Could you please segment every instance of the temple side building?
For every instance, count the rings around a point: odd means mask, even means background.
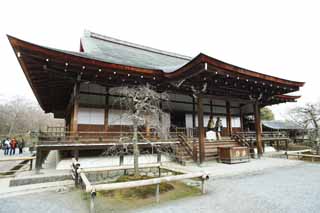
[[[55,118],[61,118],[65,120],[64,137],[70,136],[71,133],[86,133],[92,136],[99,135],[101,142],[101,134],[105,139],[101,143],[103,149],[113,140],[107,141],[111,133],[132,131],[132,122],[124,116],[126,109],[115,103],[120,97],[110,93],[110,88],[122,86],[139,85],[149,84],[155,91],[169,93],[169,100],[163,100],[161,107],[167,114],[167,122],[171,128],[168,132],[182,131],[194,145],[190,145],[193,153],[193,159],[203,162],[206,158],[206,147],[205,128],[210,116],[221,118],[224,127],[223,136],[240,141],[239,137],[232,137],[234,134],[253,130],[259,156],[263,151],[263,136],[261,132],[260,109],[263,107],[281,103],[296,101],[300,96],[288,95],[297,91],[305,84],[302,82],[292,81],[238,67],[216,59],[201,53],[195,57],[191,57],[152,48],[85,31],[80,43],[80,52],[75,52],[46,47],[21,40],[11,36],[8,37],[23,71],[41,107],[47,113],[53,113]],[[73,147],[68,140],[68,146],[60,147],[60,150],[74,150],[80,149],[75,140]],[[146,134],[151,134],[153,125],[149,123],[141,127]],[[255,121],[254,127],[245,126],[247,116],[253,117]],[[51,150],[47,145],[39,146],[39,150]],[[98,149],[100,144],[90,148]],[[195,154],[196,150],[200,154]]]

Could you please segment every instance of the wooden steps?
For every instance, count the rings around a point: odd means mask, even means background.
[[[221,147],[233,147],[240,146],[240,144],[234,140],[230,138],[222,138],[221,140],[217,141],[207,141],[206,140],[204,150],[205,148],[205,159],[206,161],[213,160],[217,160],[218,158],[218,148]],[[189,162],[193,162],[193,157],[187,152],[182,144],[181,144],[176,147],[176,160],[182,164],[184,165],[188,163]],[[189,147],[192,147],[193,150],[193,144],[192,140],[188,140],[187,143],[189,143]],[[196,147],[199,159],[199,148],[198,141],[196,141],[197,144]]]

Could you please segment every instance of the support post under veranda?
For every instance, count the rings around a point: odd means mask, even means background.
[[[205,158],[204,141],[205,143],[204,134],[204,129],[203,112],[203,100],[201,96],[200,95],[197,97],[198,113],[198,120],[199,138],[199,163],[202,164],[204,162]]]
[[[254,113],[255,121],[256,137],[256,141],[258,157],[259,158],[261,157],[263,153],[262,140],[261,122],[260,111],[260,107],[258,102],[257,101],[253,103]]]

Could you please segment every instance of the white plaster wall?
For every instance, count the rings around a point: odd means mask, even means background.
[[[92,108],[88,108],[80,107],[78,113],[78,124],[87,124],[100,125],[104,125],[104,119],[105,113],[104,109]]]

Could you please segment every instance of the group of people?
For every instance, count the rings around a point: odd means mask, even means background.
[[[222,121],[219,116],[218,118],[217,116],[217,119],[215,123],[212,114],[209,118],[207,130],[208,128],[208,131],[214,131],[216,134],[216,138],[217,140],[221,139],[221,133],[223,129]]]
[[[19,154],[21,154],[23,153],[23,149],[25,145],[25,143],[23,137],[20,141],[16,140],[16,138],[12,138],[12,139],[7,138],[2,141],[1,146],[4,152],[4,155],[15,155],[16,151],[16,148],[20,149],[19,150]]]

